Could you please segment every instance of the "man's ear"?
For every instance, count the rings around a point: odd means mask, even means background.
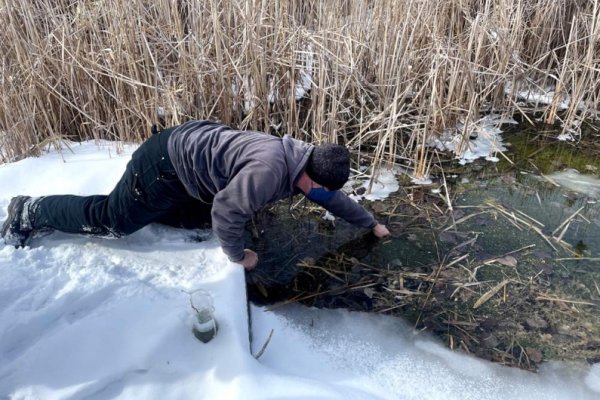
[[[308,194],[311,189],[312,185],[312,181],[306,172],[303,172],[302,174],[296,183],[296,187],[298,187],[303,193]]]

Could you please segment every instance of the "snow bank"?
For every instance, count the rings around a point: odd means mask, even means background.
[[[0,251],[0,267],[3,277],[0,289],[2,308],[0,312],[0,394],[18,399],[111,398],[179,399],[196,397],[196,393],[203,393],[209,398],[223,398],[233,389],[213,384],[215,379],[229,380],[234,375],[243,374],[248,346],[244,295],[239,294],[243,286],[243,275],[238,266],[226,265],[218,248],[197,249],[191,244],[183,245],[175,236],[172,243],[151,241],[147,244],[148,235],[139,235],[128,242],[119,243],[61,237],[45,238],[33,248],[16,250],[6,246]],[[181,290],[198,285],[212,292],[217,309],[216,316],[223,328],[210,347],[199,342],[191,334],[192,323],[187,294]],[[219,271],[200,267],[207,257],[223,268]],[[231,350],[231,354],[223,354],[224,346]]]
[[[417,334],[403,322],[393,318],[363,313],[352,313],[341,310],[316,310],[295,305],[267,313],[261,307],[252,309],[256,337],[266,337],[270,328],[274,329],[273,337],[260,362],[303,379],[324,380],[341,393],[339,397],[423,400],[508,399],[514,400],[551,399],[596,399],[600,394],[596,386],[600,377],[596,368],[588,372],[588,368],[550,364],[544,365],[539,375],[493,364],[451,351],[424,335]],[[282,358],[280,354],[288,352],[288,357]]]

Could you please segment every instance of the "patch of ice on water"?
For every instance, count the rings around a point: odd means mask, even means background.
[[[582,174],[578,171],[574,169],[566,169],[566,170],[554,173],[547,177],[561,186],[573,191],[587,195],[594,198],[600,198],[600,180],[597,176]]]
[[[463,120],[459,121],[455,128],[445,130],[440,137],[430,140],[428,145],[442,151],[448,151],[453,152],[461,165],[472,162],[479,158],[484,158],[489,161],[498,162],[497,152],[502,152],[506,150],[501,135],[502,131],[499,127],[503,124],[516,124],[517,122],[512,119],[507,119],[497,115],[488,115],[474,122],[467,123]]]
[[[411,177],[411,182],[418,185],[426,185],[424,186],[430,185],[433,183],[432,179],[426,177],[424,178],[417,178],[413,177],[412,179]]]
[[[371,175],[367,175],[359,177],[355,177],[353,181],[363,181],[361,185],[357,187],[353,184],[356,190],[360,191],[359,189],[364,188],[365,192],[361,195],[355,194],[349,196],[355,200],[359,201],[364,199],[372,201],[378,200],[382,200],[388,197],[391,193],[396,192],[399,188],[399,184],[396,178],[396,175],[399,171],[395,169],[390,169],[382,168],[376,173],[374,177]],[[372,186],[371,183],[371,179],[373,179]]]
[[[574,139],[571,133],[567,132],[565,133],[560,134],[557,138],[559,141],[574,141]]]

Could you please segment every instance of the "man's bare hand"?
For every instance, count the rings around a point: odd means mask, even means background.
[[[386,226],[378,223],[372,230],[375,235],[376,236],[381,239],[390,235],[390,233]]]
[[[240,262],[240,264],[242,264],[246,270],[251,270],[255,268],[258,262],[258,255],[253,251],[249,249],[245,249],[244,252],[244,257]]]

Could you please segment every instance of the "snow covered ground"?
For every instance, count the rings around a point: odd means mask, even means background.
[[[450,351],[423,333],[416,334],[400,320],[367,314],[289,306],[268,310],[251,306],[253,344],[249,343],[244,275],[240,266],[228,262],[213,237],[200,243],[189,240],[190,232],[152,225],[124,239],[109,240],[56,233],[33,240],[27,249],[15,249],[0,242],[0,399],[390,399],[600,399],[600,366],[546,364],[538,375],[506,368]],[[116,155],[112,144],[87,142],[62,152],[52,151],[42,157],[0,166],[0,221],[5,220],[7,203],[15,194],[108,193],[120,176],[134,147],[126,145],[124,154]],[[213,295],[220,333],[207,345],[198,341],[191,332],[193,320],[188,292],[202,287]],[[272,329],[273,337],[258,361],[253,357],[262,347]]]

